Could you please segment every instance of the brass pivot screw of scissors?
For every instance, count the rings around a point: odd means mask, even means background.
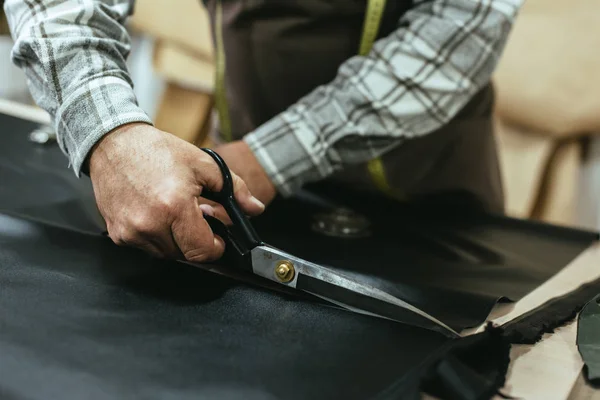
[[[280,261],[275,268],[275,275],[279,281],[286,283],[294,279],[295,271],[294,267],[292,263],[288,261]]]

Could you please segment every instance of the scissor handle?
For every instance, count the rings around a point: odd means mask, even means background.
[[[228,230],[229,237],[222,237],[226,242],[230,241],[236,241],[235,248],[244,251],[248,251],[262,244],[262,242],[253,227],[248,218],[241,209],[234,196],[233,181],[230,171],[224,160],[213,150],[206,148],[202,148],[216,163],[221,172],[223,183],[221,190],[217,192],[204,189],[201,196],[216,202],[222,205],[232,222],[232,231]],[[214,218],[210,219],[206,218],[213,229],[222,230],[221,226],[217,226]]]
[[[219,169],[221,173],[223,182],[221,190],[218,192],[207,191],[203,191],[203,197],[207,197],[204,195],[208,192],[214,198],[210,200],[212,200],[217,202],[225,206],[222,202],[227,200],[229,198],[234,198],[233,180],[229,169],[225,162],[220,155],[213,150],[208,148],[202,148],[203,151],[213,158]],[[235,206],[237,207],[237,202]]]

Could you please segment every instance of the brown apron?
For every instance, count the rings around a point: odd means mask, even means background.
[[[340,64],[358,52],[368,0],[226,0],[217,5],[218,0],[206,0],[216,45],[221,46],[224,54],[224,93],[227,106],[228,140],[238,140],[290,106],[318,86],[333,81]],[[493,134],[492,113],[494,101],[493,88],[490,84],[474,97],[450,123],[437,131],[420,138],[411,139],[381,157],[388,183],[407,197],[412,198],[445,192],[466,192],[490,211],[503,212],[503,194],[496,145]],[[355,165],[329,178],[353,187],[368,190],[378,190],[365,165]],[[411,0],[387,1],[378,36],[386,36],[396,28],[400,18],[411,6]],[[221,130],[217,125],[212,138],[217,144],[225,141]]]

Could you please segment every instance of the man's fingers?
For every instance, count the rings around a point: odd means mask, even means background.
[[[215,236],[207,222],[203,217],[203,213],[218,217],[215,208],[207,204],[199,205],[195,197],[191,196],[186,199],[180,198],[168,201],[164,199],[160,206],[155,205],[142,212],[133,213],[118,224],[109,224],[108,228],[111,239],[118,245],[140,248],[158,258],[183,259],[196,262],[201,262],[215,260],[222,256],[225,246],[222,239]],[[172,216],[172,224],[163,218],[168,215]],[[221,213],[225,213],[221,206]]]
[[[112,233],[112,235],[109,231],[109,236],[114,243],[120,246],[124,246],[137,248],[146,252],[157,258],[163,258],[168,257],[168,253],[160,246],[156,244],[156,240],[150,241],[144,238],[140,235],[133,232],[129,233]]]
[[[165,254],[162,250],[152,243],[150,242],[141,242],[138,244],[132,244],[131,247],[135,247],[146,252],[150,254],[154,257],[159,259],[170,258],[168,254]]]
[[[238,203],[244,212],[249,215],[254,216],[260,215],[265,209],[265,205],[259,200],[251,194],[245,182],[237,175],[232,172],[232,175],[234,187],[234,195]]]
[[[207,200],[203,198],[199,198],[199,207],[202,211],[204,215],[212,216],[220,220],[227,225],[231,225],[231,221],[227,213],[223,207],[217,203]]]
[[[234,193],[235,197],[243,211],[247,214],[253,216],[261,214],[265,210],[265,205],[251,194],[245,182],[236,174],[230,170],[233,179]],[[222,189],[223,180],[220,169],[211,157],[205,154],[205,162],[200,163],[194,168],[198,183],[210,190],[218,192]]]
[[[165,235],[150,237],[146,238],[149,243],[159,250],[163,258],[174,259],[178,259],[180,260],[184,258],[183,254],[178,247],[172,234],[169,229],[166,229]]]
[[[205,203],[201,203],[200,202],[199,207],[203,213],[203,215],[206,215],[214,217],[215,215],[215,206],[210,204]]]
[[[190,202],[189,206],[185,208],[171,226],[173,237],[185,259],[194,262],[199,262],[212,261],[220,258],[223,254],[225,247],[223,240],[214,235],[206,220],[204,219],[202,211],[195,202]]]

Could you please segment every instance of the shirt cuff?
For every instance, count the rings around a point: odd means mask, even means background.
[[[300,113],[293,109],[289,110],[277,116],[244,137],[245,141],[261,165],[280,194],[285,197],[289,197],[301,188],[306,183],[323,179],[333,173],[332,163],[328,160],[325,149],[320,140],[316,129],[311,126],[308,119],[301,117]]]
[[[111,76],[98,78],[83,84],[67,97],[55,114],[55,122],[57,135],[60,147],[69,157],[70,165],[78,178],[81,175],[83,164],[93,146],[107,133],[124,124],[135,122],[153,124],[148,115],[139,107],[132,87],[128,82],[120,78]]]

